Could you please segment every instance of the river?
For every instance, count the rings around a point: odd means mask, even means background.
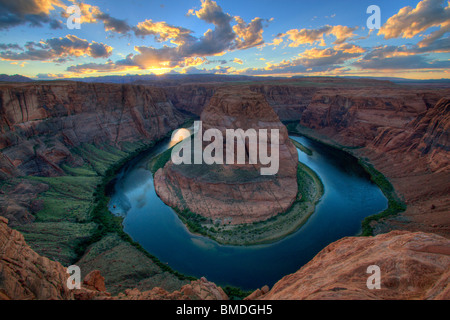
[[[171,208],[164,204],[156,194],[154,189],[152,173],[146,169],[149,159],[168,148],[169,141],[159,143],[155,148],[131,161],[118,173],[109,208],[112,213],[124,216],[124,231],[148,251],[175,270],[187,275],[198,277],[203,276],[219,285],[230,285],[239,287],[245,290],[252,290],[267,285],[271,286],[285,275],[295,272],[314,257],[319,251],[332,242],[346,236],[354,236],[361,231],[361,221],[366,217],[382,211],[387,208],[387,200],[379,188],[371,181],[368,175],[352,156],[305,137],[290,136],[314,152],[310,157],[298,149],[299,160],[315,171],[322,180],[325,192],[314,213],[300,229],[288,236],[271,244],[248,246],[233,246],[221,245],[208,238],[191,234]]]

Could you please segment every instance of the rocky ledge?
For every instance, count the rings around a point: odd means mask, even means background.
[[[374,237],[350,237],[344,238],[329,245],[316,255],[315,258],[295,273],[284,277],[267,293],[263,294],[264,290],[255,291],[251,297],[255,299],[272,300],[334,300],[338,299],[347,300],[359,299],[364,300],[404,300],[425,299],[450,300],[450,240],[437,235],[418,232],[393,231]],[[380,269],[380,289],[368,290],[367,281],[371,274],[367,273],[368,266],[377,265]]]

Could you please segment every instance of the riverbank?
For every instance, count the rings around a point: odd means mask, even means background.
[[[371,181],[379,187],[388,201],[388,208],[377,214],[365,218],[361,223],[361,231],[360,236],[373,236],[374,232],[373,223],[387,217],[397,215],[406,210],[406,205],[399,195],[396,192],[392,184],[382,173],[375,169],[373,165],[367,160],[355,156],[351,151],[356,149],[360,149],[360,147],[349,147],[337,143],[324,136],[320,136],[314,133],[313,129],[306,128],[294,123],[290,123],[286,125],[289,133],[294,134],[302,135],[310,139],[326,145],[339,151],[344,152],[356,158],[363,169],[369,174]]]

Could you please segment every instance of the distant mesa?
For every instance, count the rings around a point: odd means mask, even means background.
[[[0,82],[33,82],[33,80],[24,76],[16,74],[17,75],[14,75],[0,74]]]

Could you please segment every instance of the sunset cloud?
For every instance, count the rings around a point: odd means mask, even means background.
[[[250,23],[246,24],[244,20],[239,17],[235,17],[235,20],[239,23],[232,28],[236,34],[236,49],[246,49],[258,46],[264,43],[263,36],[263,19],[259,18],[253,19]]]
[[[190,10],[189,14],[214,25],[214,29],[209,29],[199,38],[194,37],[191,30],[170,25],[165,22],[155,22],[147,20],[138,24],[133,30],[137,36],[154,36],[157,41],[164,42],[169,40],[178,46],[170,46],[164,45],[159,48],[148,46],[134,46],[136,53],[129,54],[125,59],[114,62],[108,62],[106,66],[98,68],[99,64],[82,64],[66,69],[72,72],[85,72],[91,68],[96,68],[100,72],[114,70],[119,71],[128,66],[142,70],[149,70],[163,68],[182,68],[192,66],[197,66],[206,62],[206,56],[220,56],[229,51],[247,49],[262,44],[262,19],[256,18],[247,24],[239,17],[234,17],[224,12],[220,6],[214,1],[204,0],[199,10]],[[237,25],[231,26],[233,21],[237,21]]]
[[[381,46],[373,49],[352,65],[362,69],[384,70],[403,69],[427,69],[446,68],[450,67],[450,59],[445,61],[430,58],[421,54],[434,51],[437,47],[420,47],[416,45],[412,46],[402,45],[404,46]],[[440,51],[446,48],[446,52],[450,52],[450,46],[449,39],[445,39],[448,41],[443,41]],[[436,42],[436,44],[440,44],[440,42]]]
[[[112,52],[112,47],[94,41],[90,42],[84,39],[81,39],[74,35],[67,35],[66,37],[54,38],[39,42],[29,42],[22,48],[16,45],[6,45],[6,50],[0,52],[0,58],[4,60],[20,60],[49,61],[62,62],[66,59],[72,57],[88,56],[94,58],[106,58],[110,56]],[[0,48],[5,47],[5,45],[0,45]]]
[[[379,31],[377,35],[383,35],[385,39],[389,39],[401,37],[406,38],[412,38],[417,35],[420,34],[433,27],[440,27],[440,29],[432,33],[431,38],[436,39],[449,31],[450,19],[450,3],[445,0],[423,0],[417,4],[416,9],[409,6],[401,8],[398,13],[388,19]]]
[[[3,0],[0,3],[0,29],[8,29],[15,26],[26,24],[33,27],[40,27],[47,23],[52,29],[61,28],[60,23],[56,18],[51,16],[51,11],[55,10],[58,7],[65,8],[65,4],[58,0]]]
[[[151,35],[155,37],[156,41],[160,42],[164,42],[170,40],[173,44],[181,45],[194,38],[192,36],[192,31],[184,28],[170,25],[165,22],[154,22],[151,20],[145,20],[144,22],[140,22],[137,26],[133,28],[135,35],[143,37]]]
[[[97,73],[109,74],[130,72],[147,73],[209,73],[303,75],[320,75],[370,73],[378,75],[385,70],[390,75],[393,70],[409,70],[404,74],[439,74],[439,78],[446,77],[445,69],[448,65],[450,49],[450,2],[446,0],[414,0],[414,5],[406,6],[399,2],[388,3],[382,10],[383,24],[380,30],[368,30],[362,26],[365,16],[349,7],[348,15],[336,25],[331,25],[330,18],[336,15],[334,4],[328,6],[312,3],[305,7],[297,3],[284,7],[266,3],[257,3],[263,10],[259,11],[252,5],[240,6],[224,0],[197,0],[193,7],[184,1],[158,6],[145,1],[131,5],[120,2],[95,2],[91,0],[0,0],[0,29],[3,33],[3,40],[0,44],[0,63],[6,72],[16,72],[12,69],[25,65],[27,76],[43,79]],[[81,29],[74,30],[66,28],[67,8],[73,5],[79,6],[81,13]],[[271,12],[269,17],[255,17],[254,12]],[[285,19],[289,14],[298,15],[299,19]],[[394,12],[391,17],[384,15],[388,12]],[[300,14],[299,9],[307,10]]]
[[[350,60],[361,56],[361,54],[366,51],[363,48],[353,45],[348,44],[342,45],[343,44],[330,48],[321,49],[317,48],[313,48],[305,51],[294,58],[289,60],[284,60],[279,63],[266,63],[266,68],[257,68],[242,70],[242,74],[252,75],[279,74],[300,73],[326,71],[332,70],[340,67],[344,63]]]
[[[109,31],[115,33],[122,34],[126,34],[132,30],[132,27],[124,20],[113,17],[108,14],[101,11],[99,7],[95,6],[80,1],[68,0],[73,2],[73,4],[79,7],[81,12],[81,23],[98,23],[99,21],[103,23],[105,31]],[[70,16],[64,11],[61,14],[62,17],[67,18]]]
[[[275,38],[279,40],[274,41],[273,45],[278,45],[284,41],[279,39],[287,38],[290,42],[288,47],[297,47],[306,44],[313,45],[317,43],[321,46],[325,46],[326,45],[324,37],[328,35],[333,35],[336,39],[333,44],[340,44],[355,36],[354,32],[359,28],[355,27],[353,28],[349,27],[340,25],[334,26],[327,25],[317,29],[292,29],[283,34],[279,35]]]

